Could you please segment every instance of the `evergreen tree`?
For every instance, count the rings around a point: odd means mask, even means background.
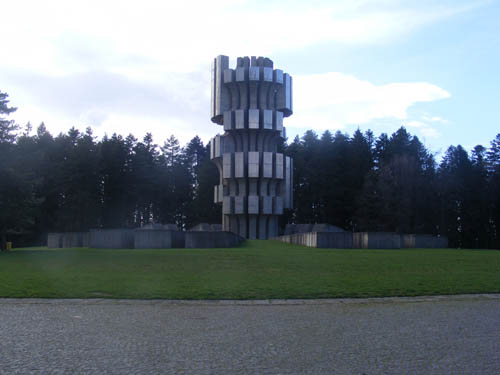
[[[6,117],[17,109],[8,106],[8,94],[0,92],[0,250],[5,250],[8,236],[25,234],[27,230],[33,223],[33,211],[37,204],[34,194],[34,180],[31,172],[30,165],[26,165],[14,142],[16,138],[15,132],[19,127],[15,124],[13,120],[7,120]]]
[[[486,164],[488,175],[488,217],[490,221],[489,232],[490,243],[492,248],[500,249],[500,132],[493,141],[491,141],[490,147],[486,153]]]
[[[8,98],[8,94],[0,91],[0,143],[10,143],[14,142],[16,136],[15,132],[19,129],[19,127],[14,120],[8,120],[6,117],[17,110],[17,108],[8,106],[9,101]]]

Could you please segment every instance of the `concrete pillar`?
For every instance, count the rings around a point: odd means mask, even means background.
[[[210,143],[212,160],[217,166],[221,175],[221,182],[214,191],[214,202],[223,204],[222,228],[246,238],[267,239],[279,235],[278,217],[285,210],[293,207],[293,160],[276,151],[280,137],[286,137],[282,119],[293,114],[292,99],[292,79],[290,75],[278,69],[273,69],[273,63],[269,58],[243,57],[237,59],[237,66],[233,69],[229,69],[229,57],[219,56],[213,60],[211,83],[212,81],[211,121],[224,127],[225,134],[214,137]]]

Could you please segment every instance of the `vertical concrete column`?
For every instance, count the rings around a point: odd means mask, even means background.
[[[292,79],[290,75],[274,68],[272,60],[262,57],[238,57],[235,69],[229,68],[229,57],[219,56],[213,60],[211,81],[212,85],[211,120],[215,123],[223,126],[224,134],[216,136],[210,143],[210,155],[213,162],[217,165],[220,176],[220,184],[214,188],[214,201],[223,205],[222,229],[234,232],[245,238],[266,239],[279,235],[278,216],[283,214],[283,210],[292,208],[293,200],[293,164],[291,159],[276,151],[280,137],[287,137],[283,124],[283,118],[293,114],[292,99]]]

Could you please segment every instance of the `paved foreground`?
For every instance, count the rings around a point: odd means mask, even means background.
[[[476,295],[469,296],[401,298],[349,300],[176,302],[172,301],[0,299],[0,374],[22,373],[49,374],[161,374],[379,374],[500,374],[500,295]]]

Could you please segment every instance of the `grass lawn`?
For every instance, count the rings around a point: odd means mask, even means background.
[[[90,249],[71,249],[49,250],[45,248],[18,249],[11,252],[0,253],[0,297],[90,298],[94,297],[119,298],[214,299],[323,298],[342,297],[409,296],[422,295],[500,292],[500,251],[441,249],[357,250],[314,249],[273,241],[247,241],[242,247],[227,249],[112,250]]]

